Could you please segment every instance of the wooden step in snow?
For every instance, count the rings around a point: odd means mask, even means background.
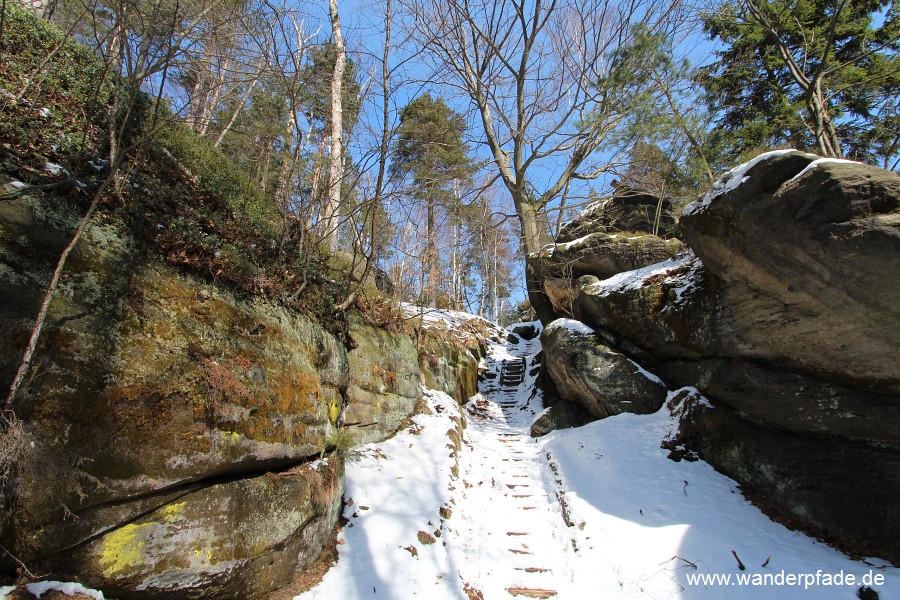
[[[530,598],[536,598],[543,599],[555,597],[558,593],[553,590],[514,587],[507,590],[512,596],[522,596]]]
[[[524,357],[514,360],[504,360],[501,364],[499,382],[501,386],[512,387],[517,386],[523,382],[526,369],[526,362]]]
[[[541,573],[550,572],[551,570],[546,568],[530,567],[517,567],[515,570],[523,571],[529,573]]]

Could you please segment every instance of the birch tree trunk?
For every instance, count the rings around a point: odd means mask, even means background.
[[[341,199],[341,186],[343,175],[342,119],[343,115],[342,98],[342,84],[346,61],[346,51],[338,11],[337,0],[329,0],[329,13],[336,52],[336,61],[331,83],[331,142],[330,146],[328,191],[326,195],[322,223],[322,233],[326,249],[333,253],[337,250],[338,234],[338,216]]]
[[[245,90],[228,121],[221,131],[214,144],[214,147],[219,147],[223,141],[226,135],[231,129],[258,81],[259,77],[258,72],[252,79]],[[206,129],[206,124],[204,127],[204,134]]]

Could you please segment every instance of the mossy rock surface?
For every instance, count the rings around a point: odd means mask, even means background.
[[[359,445],[384,439],[392,435],[403,421],[414,412],[417,403],[422,394],[421,377],[416,349],[409,337],[401,333],[391,333],[368,324],[358,315],[351,315],[349,321],[349,334],[357,346],[348,353],[351,382],[346,391],[347,404],[344,413],[344,425],[353,445]]]
[[[343,490],[343,468],[339,457],[307,464],[286,473],[260,476],[212,485],[186,494],[139,518],[105,533],[71,551],[47,559],[41,565],[58,575],[76,577],[116,598],[246,598],[257,597],[287,584],[318,555],[336,523]]]
[[[23,560],[35,560],[77,545],[101,531],[120,526],[176,494],[224,477],[237,477],[286,467],[321,453],[332,436],[350,375],[344,345],[314,322],[272,303],[240,298],[145,257],[120,223],[98,219],[75,249],[49,313],[26,388],[14,406],[35,444],[20,473],[9,543]],[[0,204],[0,295],[16,301],[0,303],[0,375],[8,382],[23,349],[50,273],[79,216],[62,208],[49,208],[41,198],[26,197]],[[64,519],[70,510],[77,518],[77,527]]]
[[[461,345],[451,343],[431,330],[425,329],[422,333],[419,350],[419,363],[426,387],[444,392],[463,405],[469,398],[477,393],[478,361],[471,350]],[[477,348],[475,353],[481,352]]]

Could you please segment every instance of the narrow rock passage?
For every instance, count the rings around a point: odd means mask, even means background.
[[[875,558],[856,562],[809,538],[774,523],[742,497],[735,483],[701,461],[672,462],[660,442],[670,437],[678,422],[666,409],[650,415],[624,414],[532,440],[529,427],[542,409],[540,394],[535,391],[537,340],[491,345],[480,392],[463,407],[442,391],[424,390],[425,410],[389,439],[355,448],[347,457],[344,522],[337,539],[339,558],[317,586],[296,598],[303,600],[496,600],[523,598],[657,600],[705,600],[709,598],[788,600],[848,600],[857,589],[841,585],[807,587],[765,584],[765,577],[785,573],[847,573],[880,578],[880,598],[900,598],[900,571]],[[524,358],[525,362],[514,383],[500,372]],[[741,557],[747,570],[739,570],[733,552]],[[761,579],[759,585],[737,579],[744,576]]]
[[[530,425],[541,406],[534,388],[534,375],[529,374],[534,357],[540,348],[537,340],[495,347],[487,361],[487,369],[479,394],[467,406],[470,422],[465,436],[467,449],[460,460],[460,472],[453,498],[459,518],[448,522],[448,542],[451,556],[458,554],[457,568],[465,584],[488,598],[517,597],[536,598],[567,597],[572,585],[573,573],[568,559],[575,551],[573,541],[567,534],[563,511],[547,460],[529,433]]]

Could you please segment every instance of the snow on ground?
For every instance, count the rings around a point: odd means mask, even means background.
[[[579,590],[604,590],[602,597],[670,599],[732,598],[739,599],[852,599],[860,585],[824,585],[826,577],[851,574],[858,580],[869,574],[883,576],[886,583],[871,586],[881,592],[881,599],[900,597],[900,573],[894,568],[881,569],[853,560],[822,544],[773,522],[742,497],[734,481],[717,473],[706,462],[671,462],[659,443],[676,425],[664,410],[652,415],[622,414],[578,429],[552,432],[542,444],[559,470],[571,520],[576,523],[580,549],[576,585]],[[769,585],[739,585],[738,576],[760,579],[771,578]],[[796,585],[776,585],[779,575],[784,581],[793,576]],[[732,549],[747,567],[740,571]],[[875,567],[884,566],[884,561],[873,560]],[[723,585],[723,578],[730,578],[729,585]]]
[[[720,599],[853,599],[863,577],[872,577],[882,600],[900,597],[900,572],[878,560],[855,561],[816,541],[773,522],[742,497],[735,483],[703,462],[672,462],[659,444],[677,425],[665,410],[653,415],[623,414],[578,428],[554,432],[534,441],[527,431],[541,409],[540,394],[534,392],[532,371],[538,340],[493,346],[486,362],[490,376],[466,406],[468,425],[459,464],[449,456],[447,432],[457,409],[449,398],[437,392],[426,393],[434,414],[415,417],[415,431],[404,430],[390,440],[361,448],[347,464],[348,496],[354,500],[344,513],[350,521],[340,534],[339,559],[320,585],[297,599],[418,598],[464,600],[468,598],[556,597],[561,599],[614,598],[665,600]],[[516,388],[499,386],[500,363],[523,356],[529,361],[524,382]],[[433,545],[418,540],[419,531],[436,537]],[[740,571],[732,549],[747,567]],[[858,581],[847,586],[848,574]]]
[[[87,588],[77,583],[71,582],[47,581],[42,581],[28,584],[25,587],[28,592],[39,598],[45,593],[51,591],[57,591],[68,596],[72,596],[79,594],[86,596],[95,600],[104,600],[104,596],[102,592]],[[0,587],[0,600],[6,600],[7,596],[15,590],[15,586]]]
[[[387,441],[365,445],[353,451],[346,461],[345,517],[349,520],[338,536],[339,561],[331,568],[320,585],[297,598],[331,598],[338,599],[369,598],[460,598],[462,588],[442,540],[446,528],[441,510],[446,514],[452,495],[452,469],[456,462],[451,456],[449,431],[455,428],[454,418],[461,414],[460,408],[452,398],[440,392],[426,391],[425,398],[431,413],[414,416],[413,424]]]

